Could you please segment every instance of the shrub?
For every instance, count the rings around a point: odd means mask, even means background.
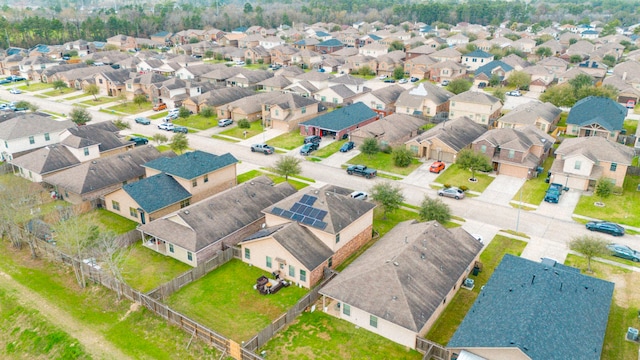
[[[212,108],[208,106],[206,106],[201,109],[200,113],[203,117],[208,118],[212,117],[214,114],[214,112]]]
[[[468,190],[468,187],[464,185],[463,185],[459,187],[459,189],[465,192],[469,191]]]
[[[446,188],[450,188],[451,186],[451,185],[447,183],[443,185],[445,189]]]
[[[399,147],[394,150],[393,149],[392,155],[394,162],[395,165],[399,167],[408,167],[411,163],[413,158],[413,154],[407,149],[404,147]]]
[[[386,145],[383,145],[380,147],[380,151],[386,154],[391,154],[393,150],[390,146]]]
[[[622,195],[623,193],[623,188],[620,186],[614,186],[612,192],[615,195]]]
[[[238,127],[240,128],[247,129],[251,126],[248,120],[246,119],[242,119],[238,121]]]

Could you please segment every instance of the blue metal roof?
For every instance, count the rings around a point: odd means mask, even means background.
[[[609,131],[618,131],[622,129],[625,118],[627,114],[627,109],[622,105],[609,98],[594,96],[589,96],[578,101],[571,109],[567,118],[566,123],[581,126],[586,126],[597,123]]]
[[[195,151],[186,153],[173,158],[162,157],[144,164],[145,167],[149,167],[183,179],[191,180],[198,177],[238,162],[238,160],[229,153],[220,156],[197,150]]]
[[[307,126],[317,127],[324,130],[334,131],[338,132],[351,127],[365,121],[377,116],[376,112],[375,112],[363,103],[357,101],[357,103],[335,110],[319,116],[313,119],[300,123],[300,125]]]
[[[475,51],[468,53],[462,56],[467,57],[486,58],[489,58],[493,56],[493,55],[482,50],[475,50]]]
[[[316,45],[317,46],[322,46],[333,47],[342,46],[344,45],[340,40],[336,39],[328,39]]]
[[[481,74],[485,74],[487,77],[491,78],[492,74],[492,72],[495,68],[500,67],[506,72],[512,71],[513,67],[503,62],[498,60],[494,60],[482,66],[475,71],[475,76],[477,76]],[[501,82],[503,80],[502,76],[501,78]]]

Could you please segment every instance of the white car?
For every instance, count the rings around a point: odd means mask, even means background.
[[[355,191],[350,194],[350,196],[351,198],[359,200],[366,200],[368,197],[368,193],[367,193],[363,191]]]
[[[174,129],[174,124],[169,122],[164,122],[158,125],[158,129],[162,130],[173,131]]]
[[[403,84],[408,83],[408,80],[405,78],[399,80],[399,84]]]
[[[12,94],[21,94],[22,92],[21,90],[14,88],[8,91]]]
[[[514,91],[510,91],[506,93],[506,95],[518,97],[523,95],[521,93],[519,90],[512,90]]]
[[[378,79],[383,80],[387,78],[389,76],[385,75],[380,75],[378,78]]]

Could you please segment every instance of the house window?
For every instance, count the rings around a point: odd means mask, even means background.
[[[279,111],[277,108],[275,111],[275,115],[278,116],[279,116]]]
[[[34,136],[29,136],[29,142],[30,144],[34,144],[35,143]]]
[[[304,114],[306,113],[306,107],[304,107],[301,109],[301,113]]]
[[[321,101],[324,102],[326,101],[326,97],[325,96],[321,96]]]
[[[131,207],[130,208],[130,216],[136,218],[138,217],[138,212],[135,208]]]
[[[451,103],[451,107],[455,107],[455,101],[452,101]]]
[[[509,150],[508,154],[508,158],[511,159],[513,159],[515,155],[515,150],[511,149],[512,150]]]
[[[114,200],[112,200],[112,209],[118,211],[120,211],[120,206],[119,202],[118,202]]]
[[[486,145],[481,145],[480,149],[482,153],[486,153],[487,148]]]
[[[580,170],[581,166],[581,161],[575,161],[574,165],[574,169],[576,170]]]
[[[336,234],[335,239],[335,243],[339,243],[340,241],[340,234],[338,234],[340,233]]]
[[[414,154],[417,155],[419,151],[419,147],[415,145],[411,145],[410,147],[410,151]]]
[[[99,83],[102,84],[103,84],[103,79],[99,79]]]
[[[8,148],[8,142],[6,141],[4,141],[5,148]]]
[[[182,208],[186,207],[190,205],[190,200],[188,199],[184,200],[183,199],[180,203],[180,208]]]
[[[615,172],[617,168],[617,163],[611,163],[610,167],[610,171]]]
[[[331,256],[328,260],[327,265],[330,269],[331,268],[333,264],[332,262],[332,258]]]
[[[289,265],[289,276],[293,278],[295,278],[295,267],[293,265]]]
[[[170,253],[174,253],[174,246],[173,244],[169,244],[169,251]]]
[[[187,257],[189,261],[192,261],[193,259],[192,253],[191,252],[187,252]]]
[[[343,306],[343,314],[347,316],[350,316],[350,305],[342,303],[344,304],[342,304]]]
[[[333,102],[334,104],[338,104],[338,98],[333,98]]]
[[[306,282],[306,271],[301,269],[300,270],[300,281],[305,282]]]
[[[84,154],[85,156],[89,156],[89,149],[90,148],[86,147],[84,149]]]
[[[207,183],[208,181],[208,174],[204,175],[204,183]]]
[[[370,315],[370,326],[376,328],[377,328],[377,326],[378,318],[376,316]]]
[[[272,266],[272,258],[270,256],[266,256],[266,267],[271,268]]]
[[[45,133],[44,136],[44,137],[46,141],[50,141],[50,135],[49,133]]]
[[[249,248],[245,248],[244,251],[244,255],[245,259],[250,259],[250,250]]]

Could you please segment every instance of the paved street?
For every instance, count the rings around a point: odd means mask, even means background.
[[[572,213],[581,193],[574,190],[564,193],[559,204],[542,203],[536,210],[518,210],[509,203],[515,199],[524,180],[505,176],[497,176],[491,185],[479,197],[469,197],[458,201],[446,198],[442,200],[449,205],[453,214],[466,220],[462,226],[471,233],[481,235],[487,244],[500,230],[516,230],[529,236],[528,244],[522,256],[537,261],[541,257],[548,257],[563,261],[568,252],[567,243],[575,236],[589,233],[584,226],[572,220]],[[272,166],[281,155],[277,154],[268,156],[250,152],[250,144],[268,140],[281,134],[278,130],[269,130],[254,137],[235,143],[212,139],[211,135],[224,129],[215,127],[204,131],[188,134],[190,147],[218,154],[229,152],[242,161],[238,166],[238,173]],[[314,187],[319,187],[325,184],[333,184],[366,191],[374,184],[388,180],[380,178],[370,180],[356,176],[349,176],[340,166],[359,153],[357,149],[346,153],[338,152],[319,163],[305,160],[301,163],[303,176],[315,179]],[[428,172],[429,161],[405,178],[395,183],[402,187],[407,203],[418,206],[425,196],[436,197],[436,191],[429,186],[438,175]],[[5,100],[14,101],[25,99],[36,104],[40,109],[44,109],[60,114],[67,114],[71,108],[71,103],[60,98],[46,99],[34,97],[28,94],[13,95],[0,88],[0,97]],[[148,116],[154,112],[151,111],[133,116],[124,117],[131,125],[131,129],[125,130],[122,134],[141,134],[152,137],[154,133],[163,133],[169,135],[165,131],[157,129],[157,120],[146,126],[135,123],[132,119],[138,116]],[[115,120],[118,116],[101,112],[98,105],[89,109],[95,121]],[[616,242],[637,247],[638,236],[627,235],[621,238],[615,238]],[[507,103],[514,107],[523,101],[531,99],[525,96],[517,98],[508,97]],[[298,148],[288,152],[301,157]],[[327,146],[331,141],[324,140],[321,146]],[[614,238],[604,235],[609,241]],[[375,79],[370,82],[383,82]]]

